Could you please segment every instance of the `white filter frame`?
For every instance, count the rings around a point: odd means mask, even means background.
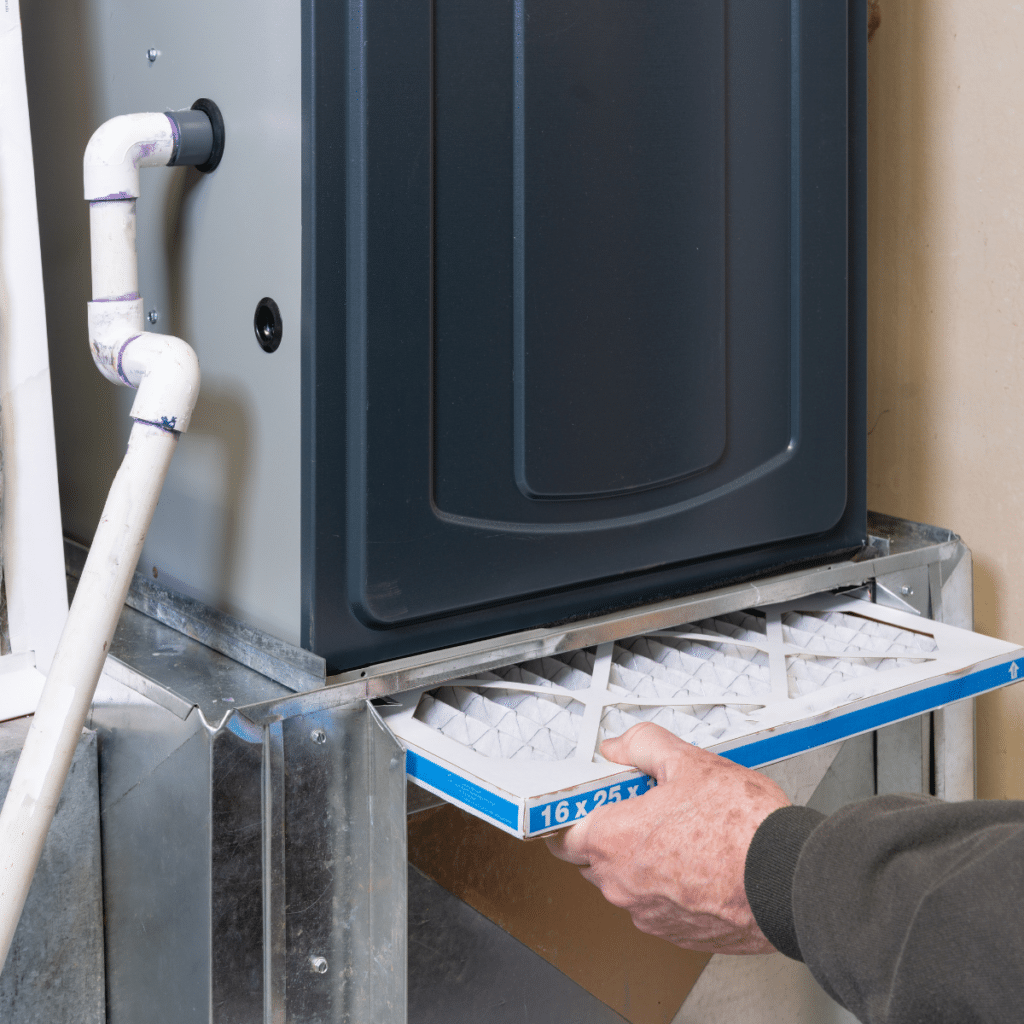
[[[690,688],[671,697],[623,695],[621,670],[613,661],[614,647],[637,642],[640,636],[600,645],[594,652],[589,686],[572,689],[512,681],[488,674],[488,678],[469,677],[396,695],[394,704],[377,709],[407,750],[407,775],[413,782],[522,839],[565,827],[606,803],[643,795],[655,782],[641,772],[605,761],[595,754],[601,738],[601,724],[607,707],[656,708],[731,707],[737,709],[719,740],[702,730],[695,743],[747,767],[758,767],[925,713],[1016,681],[1024,670],[1024,649],[1013,644],[859,599],[829,595],[819,595],[739,613],[764,619],[764,635],[742,634],[739,638],[695,624],[643,635],[656,641],[701,643],[730,648],[729,661],[739,664],[744,649],[762,685],[757,697],[741,694],[718,699]],[[487,756],[427,723],[415,715],[424,695],[452,685],[486,695],[488,690],[575,701],[582,707],[574,750],[559,760]],[[870,624],[837,647],[820,638],[795,644],[786,617],[801,612],[817,617],[853,616]],[[810,692],[793,694],[796,662],[847,666]],[[872,635],[895,629],[911,643],[896,641],[895,653]],[[871,667],[879,661],[896,667]]]

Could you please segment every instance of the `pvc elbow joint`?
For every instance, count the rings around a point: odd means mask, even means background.
[[[138,390],[130,415],[133,419],[179,433],[187,430],[199,390],[200,374],[198,359],[193,349],[184,341],[173,336],[143,332],[142,299],[116,301],[92,301],[88,307],[90,345],[94,362],[103,375],[112,382]]]
[[[83,164],[85,198],[89,201],[112,201],[136,198],[140,195],[139,168],[145,166],[165,166],[173,153],[174,140],[170,121],[165,114],[142,113],[115,117],[106,122],[95,131],[86,148]]]
[[[186,431],[198,396],[200,380],[199,362],[194,350],[182,340],[172,336],[144,333],[127,341],[122,348],[118,367],[124,382],[138,390],[130,415],[135,421],[149,423],[164,430],[182,433]]]

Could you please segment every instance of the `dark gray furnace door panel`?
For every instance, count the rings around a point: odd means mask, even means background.
[[[652,489],[693,475],[717,463],[725,448],[725,22],[723,0],[655,3],[528,0],[514,5],[511,92],[484,114],[491,136],[476,140],[487,149],[508,133],[511,145],[498,180],[511,199],[511,219],[487,217],[512,235],[493,255],[505,266],[511,242],[511,277],[495,275],[492,300],[512,294],[511,322],[492,321],[492,359],[513,350],[515,480],[528,498],[573,499]],[[462,143],[466,126],[477,127],[473,97],[481,79],[506,70],[507,32],[502,32],[483,63],[469,62],[466,51],[483,33],[465,34],[466,11],[482,6],[464,1],[440,6],[437,37],[461,42],[439,56],[435,116],[438,200],[438,264],[452,251],[480,251],[482,241],[473,230],[448,234],[445,213],[478,187]],[[456,317],[446,321],[442,303],[436,323],[436,352],[472,342],[474,326]],[[464,382],[452,361],[453,399],[475,382]],[[595,506],[580,518],[603,517]],[[507,390],[507,378],[487,390]]]
[[[304,641],[340,668],[625,603],[856,546],[864,536],[860,284],[863,3],[840,0],[487,0],[357,0],[335,5],[306,0],[305,368]]]

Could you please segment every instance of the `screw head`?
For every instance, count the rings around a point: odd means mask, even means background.
[[[313,729],[310,735],[312,741],[317,744],[325,744],[327,739],[326,733],[323,729]]]
[[[146,315],[146,319],[151,325],[155,325],[159,320],[159,311],[155,309],[151,309]]]
[[[908,586],[903,586],[901,591],[904,596],[913,595],[913,590]]]
[[[328,965],[327,961],[323,956],[311,955],[309,958],[310,969],[315,973],[320,974],[325,974],[328,970]]]
[[[150,63],[154,63],[160,55],[160,51],[155,48],[149,48],[147,51],[147,58]]]

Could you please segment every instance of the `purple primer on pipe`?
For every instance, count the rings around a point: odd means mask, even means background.
[[[123,343],[118,352],[116,364],[116,368],[119,376],[126,386],[135,387],[125,375],[123,369],[123,355],[129,345],[143,335],[135,335],[130,337]]]
[[[121,192],[91,200],[90,201],[90,206],[96,203],[102,203],[106,202],[128,200],[138,198],[125,190]]]
[[[146,142],[147,143],[140,143],[138,156],[139,160],[144,159],[154,153],[158,148],[158,143]]]
[[[170,124],[173,140],[173,144],[172,153],[168,165],[173,166],[176,162],[180,149],[180,132],[179,127],[175,119],[168,113],[165,114]]]

